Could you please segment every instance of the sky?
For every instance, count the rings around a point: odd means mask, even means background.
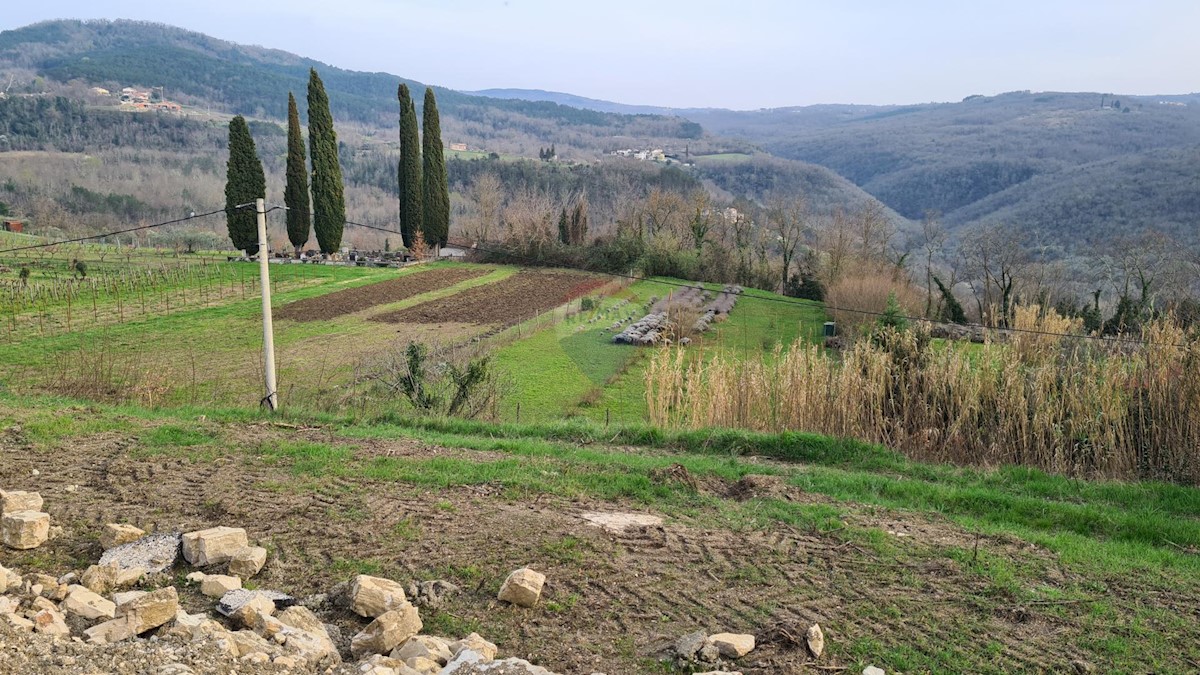
[[[54,18],[121,18],[162,22],[236,42],[281,49],[343,68],[390,73],[452,89],[523,88],[557,91],[631,104],[748,109],[824,103],[888,104],[959,100],[971,94],[989,95],[1013,90],[1110,92],[1122,95],[1200,92],[1200,3],[1196,0],[848,0],[817,2],[802,0],[354,0],[41,0],[9,3],[0,16],[0,30]]]

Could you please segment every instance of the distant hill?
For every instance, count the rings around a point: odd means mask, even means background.
[[[665,107],[642,105],[634,105],[589,98],[572,94],[535,89],[493,88],[483,90],[461,92],[465,94],[505,100],[520,100],[552,103],[587,110],[623,114],[639,114],[681,116],[687,111]]]
[[[896,106],[829,105],[750,112],[718,111],[690,112],[689,116],[713,132],[747,138],[777,155],[830,167],[908,218],[918,219],[928,210],[940,211],[948,224],[959,227],[986,222],[1007,223],[1025,230],[1031,238],[1068,245],[1113,234],[1151,228],[1162,229],[1189,243],[1200,244],[1196,195],[1200,188],[1200,94],[1135,97],[1083,93],[1015,92],[992,97],[970,97],[962,102]]]

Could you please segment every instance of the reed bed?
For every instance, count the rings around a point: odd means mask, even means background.
[[[921,330],[881,331],[836,355],[817,345],[798,343],[755,361],[724,353],[698,359],[682,349],[664,348],[652,358],[646,376],[651,421],[656,425],[691,428],[726,427],[772,432],[798,430],[881,443],[917,459],[979,465],[1024,465],[1072,476],[1167,480],[1200,486],[1200,344],[1172,322],[1163,320],[1146,327],[1142,337],[1146,344],[1027,334],[981,345],[935,344]],[[1078,329],[1072,322],[1033,306],[1017,310],[1014,326],[1056,333]]]

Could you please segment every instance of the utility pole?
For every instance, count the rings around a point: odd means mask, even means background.
[[[273,344],[273,330],[268,255],[268,242],[266,230],[266,219],[265,200],[259,197],[256,201],[261,286],[262,300],[265,387],[266,394],[261,401],[273,412],[278,406],[278,397],[276,385],[275,356]]]

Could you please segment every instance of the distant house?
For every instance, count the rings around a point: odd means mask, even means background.
[[[468,147],[466,143],[451,143],[449,146],[449,150],[463,152],[467,151]]]
[[[22,221],[13,219],[7,219],[3,221],[3,230],[7,232],[22,233],[24,228],[24,224]]]

